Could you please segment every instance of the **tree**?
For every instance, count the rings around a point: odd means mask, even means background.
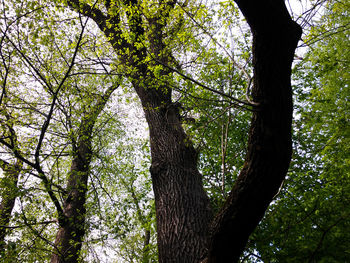
[[[15,17],[3,17],[1,21],[6,27],[2,28],[1,55],[5,68],[1,75],[2,90],[1,99],[1,134],[0,141],[4,149],[9,152],[5,158],[11,155],[17,160],[17,166],[9,164],[5,159],[1,161],[1,167],[5,172],[8,181],[1,198],[1,246],[5,235],[3,231],[10,221],[10,216],[17,196],[16,185],[22,164],[26,164],[26,172],[40,180],[36,189],[48,195],[56,211],[44,216],[56,216],[57,220],[37,222],[40,216],[31,211],[30,217],[38,217],[31,221],[23,210],[21,215],[25,225],[34,235],[36,239],[40,239],[54,248],[51,262],[77,262],[85,230],[85,209],[86,195],[88,188],[89,168],[92,158],[92,142],[94,126],[112,93],[119,86],[118,79],[114,79],[112,74],[102,78],[94,77],[94,84],[103,86],[99,91],[85,89],[83,94],[79,89],[79,80],[92,81],[82,73],[86,70],[99,75],[98,64],[91,67],[86,63],[77,62],[78,58],[83,59],[82,42],[88,19],[77,19],[80,25],[79,30],[69,41],[70,48],[66,49],[59,46],[61,38],[65,39],[66,35],[52,35],[50,30],[56,26],[51,16],[44,12],[42,7],[29,2],[29,11],[20,6],[4,4],[4,8],[17,13]],[[51,244],[50,237],[45,237],[44,228],[39,231],[35,230],[37,225],[52,223],[58,221],[59,227],[55,242]],[[31,203],[39,199],[41,204],[47,202],[36,196],[37,193],[31,193],[27,195]],[[66,177],[62,180],[61,173],[68,168],[59,164],[66,162],[72,162]],[[34,30],[30,15],[43,20]],[[42,96],[25,98],[25,92],[35,93],[38,89]],[[21,134],[22,145],[17,142],[17,131]],[[29,28],[14,28],[22,22],[25,27],[29,24]],[[26,29],[34,32],[28,40]],[[100,66],[103,70],[108,73],[108,68]],[[19,102],[23,106],[19,108],[15,105]],[[29,184],[35,182],[35,178],[31,178]],[[41,30],[40,38],[36,33]],[[27,144],[26,148],[22,149],[23,144]],[[16,114],[21,117],[13,118]],[[30,84],[34,78],[34,85]],[[106,81],[109,87],[105,88]],[[40,183],[44,186],[42,191]],[[67,186],[61,185],[67,182]],[[29,171],[28,167],[35,172]],[[29,135],[25,134],[29,130]]]
[[[251,232],[262,217],[271,199],[275,199],[258,229],[249,239],[242,261],[298,262],[303,261],[344,261],[347,257],[348,199],[347,120],[347,48],[347,2],[343,1],[326,7],[332,10],[317,29],[311,32],[309,43],[320,40],[307,55],[308,60],[294,69],[305,71],[296,76],[297,111],[294,129],[294,165],[283,182],[290,158],[290,129],[291,115],[290,68],[299,29],[289,17],[283,4],[276,1],[263,4],[256,1],[237,1],[252,28],[254,46],[252,51],[244,50],[238,56],[219,41],[214,32],[219,31],[216,20],[217,6],[209,7],[193,2],[141,2],[89,1],[68,1],[78,15],[73,17],[67,10],[50,4],[48,9],[32,1],[12,2],[18,7],[1,17],[4,27],[1,49],[3,62],[1,104],[2,180],[22,172],[17,187],[15,183],[3,184],[2,201],[10,211],[17,195],[17,205],[8,226],[9,212],[2,214],[3,229],[12,229],[4,243],[17,256],[5,260],[34,262],[48,260],[53,249],[53,261],[101,260],[102,255],[90,251],[105,242],[118,243],[114,247],[119,257],[128,262],[150,261],[155,259],[153,228],[154,211],[146,169],[148,152],[146,143],[128,140],[134,135],[115,129],[120,125],[103,112],[97,119],[98,106],[105,103],[103,94],[114,80],[112,74],[124,72],[123,91],[132,83],[142,101],[151,132],[152,167],[153,183],[156,194],[160,262],[222,262],[237,260]],[[81,14],[93,18],[102,31],[94,37],[80,36]],[[237,8],[230,2],[224,2],[217,13],[236,18]],[[58,221],[60,228],[54,244],[55,231],[46,227]],[[247,150],[248,117],[251,113],[253,118]],[[131,94],[120,92],[119,102],[130,100]],[[59,10],[56,17],[52,11],[48,19],[40,10]],[[234,59],[238,57],[248,59],[243,67]],[[100,80],[97,64],[107,73]],[[89,33],[98,31],[91,24],[87,24]],[[249,41],[250,34],[242,29],[242,35]],[[78,50],[76,60],[72,60],[73,48]],[[324,1],[317,1],[311,12]],[[332,40],[324,37],[338,33]],[[252,81],[253,99],[249,98]],[[21,168],[13,170],[16,161]],[[67,77],[59,90],[62,77]],[[199,211],[205,217],[201,218],[195,214]],[[241,157],[248,151],[246,161]],[[249,59],[251,52],[254,56],[253,62]],[[336,26],[338,31],[328,30]],[[281,183],[286,187],[278,190]]]
[[[349,75],[347,70],[349,62],[348,42],[349,34],[349,1],[329,1],[324,8],[324,13],[306,38],[310,44],[310,49],[305,56],[304,61],[297,66],[298,72],[295,76],[294,90],[297,95],[296,113],[298,117],[294,124],[294,141],[295,149],[293,159],[293,163],[280,194],[255,233],[252,239],[256,246],[252,246],[259,254],[263,261],[274,262],[345,262],[349,256],[348,248],[349,244],[348,223],[350,214],[347,204],[349,200],[349,158],[348,154],[349,136],[349,112],[348,91]]]
[[[212,240],[212,251],[209,258],[213,262],[220,262],[238,260],[241,253],[250,234],[261,219],[267,207],[278,190],[288,169],[291,153],[291,138],[292,98],[290,82],[291,66],[295,49],[302,30],[291,20],[283,3],[277,1],[269,4],[260,2],[248,1],[237,1],[250,26],[253,33],[253,54],[254,76],[253,97],[254,101],[259,103],[258,109],[253,115],[248,145],[248,151],[243,170],[238,178],[232,191],[222,210],[214,222],[214,234]],[[237,249],[235,254],[232,250],[232,235],[236,241],[233,244]],[[276,27],[276,21],[280,25]]]
[[[261,219],[273,197],[277,192],[287,172],[291,156],[292,95],[290,82],[291,68],[295,49],[301,34],[301,28],[292,21],[283,1],[236,1],[249,24],[253,34],[253,55],[254,75],[253,96],[254,104],[243,103],[253,107],[254,112],[250,130],[248,151],[244,167],[222,209],[211,223],[212,215],[208,198],[203,188],[200,175],[197,168],[197,153],[183,129],[179,113],[179,105],[173,101],[171,87],[173,71],[177,66],[173,56],[166,44],[167,36],[171,39],[172,35],[166,33],[169,27],[179,33],[181,26],[181,19],[170,22],[182,8],[186,8],[187,2],[182,3],[163,1],[154,4],[156,10],[147,7],[143,2],[133,1],[96,3],[92,5],[82,1],[72,0],[67,3],[72,9],[93,19],[108,39],[141,101],[150,132],[152,162],[151,171],[156,208],[159,262],[197,262],[205,258],[210,262],[226,262],[237,261],[244,248],[249,236]]]

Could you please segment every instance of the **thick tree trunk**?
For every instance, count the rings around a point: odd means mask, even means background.
[[[233,188],[222,210],[216,217],[212,225],[212,232],[208,262],[237,262],[245,246],[249,236],[261,220],[268,206],[277,192],[286,175],[290,162],[292,150],[291,132],[292,112],[291,67],[296,46],[301,34],[301,29],[290,17],[283,1],[236,0],[250,26],[253,34],[253,53],[254,75],[253,100],[260,104],[253,116],[249,137],[248,151],[244,167]]]
[[[4,240],[6,235],[6,226],[8,226],[11,218],[11,214],[14,206],[17,195],[17,184],[19,175],[22,168],[22,162],[17,161],[15,165],[12,165],[0,159],[0,166],[4,173],[4,178],[2,179],[0,197],[1,201],[0,206],[0,253],[4,252],[5,246]]]
[[[130,26],[130,35],[134,36],[136,43],[130,43],[121,39],[117,23],[112,33],[110,28],[106,27],[99,17],[95,19],[102,29],[119,55],[122,62],[132,72],[126,75],[131,81],[141,101],[150,133],[151,155],[152,159],[150,170],[155,198],[159,262],[163,263],[180,262],[197,262],[205,256],[208,240],[208,229],[212,216],[209,199],[203,188],[201,176],[197,168],[197,154],[190,140],[184,131],[180,118],[179,109],[180,105],[172,102],[172,89],[167,85],[166,80],[171,77],[171,71],[163,67],[157,78],[151,68],[155,65],[160,66],[170,63],[171,57],[164,44],[162,32],[166,24],[166,18],[175,3],[171,1],[164,1],[158,18],[153,18],[148,22],[151,23],[150,32],[144,32],[142,18],[138,12],[128,14]],[[145,47],[138,49],[137,41],[144,38],[149,37],[150,46],[147,52]],[[155,61],[147,62],[147,53],[151,53],[160,63]],[[132,0],[128,2],[132,8],[138,8],[138,1]]]
[[[193,147],[191,142],[183,130],[180,119],[179,110],[179,105],[171,103],[169,94],[165,96],[159,91],[163,88],[146,90],[134,85],[142,102],[150,131],[151,152],[152,158],[152,164],[150,169],[155,197],[159,262],[179,262],[183,263],[188,262],[197,262],[204,256],[206,251],[208,226],[211,219],[211,210],[209,204],[209,200],[203,188],[200,174],[197,168],[197,153]]]

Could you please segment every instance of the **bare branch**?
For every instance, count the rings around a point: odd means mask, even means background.
[[[65,76],[62,79],[56,90],[53,95],[53,99],[51,105],[47,118],[42,127],[41,132],[35,153],[35,162],[38,166],[40,162],[39,157],[40,152],[42,143],[46,132],[50,123],[56,103],[57,97],[60,90],[69,76],[70,72],[72,69],[75,63],[75,59],[77,55],[84,32],[88,19],[87,19],[84,24],[80,33],[74,52],[70,65],[66,72]]]
[[[230,100],[234,101],[237,106],[249,106],[254,108],[255,107],[259,105],[259,104],[254,102],[254,104],[251,103],[246,101],[240,100],[225,93],[215,89],[209,87],[190,77],[186,75],[180,71],[166,64],[161,62],[162,61],[157,60],[154,58],[155,61],[174,72],[175,72],[185,79],[190,81],[203,88],[217,94],[230,99]]]
[[[1,225],[0,224],[0,228],[14,229],[26,227],[29,225],[45,225],[53,223],[57,223],[57,220],[49,220],[51,221],[47,221],[32,223],[28,223],[24,225],[11,226]]]

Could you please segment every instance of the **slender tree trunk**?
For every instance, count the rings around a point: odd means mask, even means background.
[[[8,226],[11,218],[11,214],[14,207],[18,189],[17,188],[17,184],[19,175],[22,168],[22,162],[17,161],[15,165],[12,165],[0,159],[0,166],[4,173],[4,178],[2,179],[1,186],[0,197],[1,201],[0,206],[0,254],[5,250],[5,245],[4,241],[6,234],[6,226]]]
[[[53,252],[51,259],[51,263],[64,263],[77,262],[82,244],[82,240],[85,233],[85,215],[86,211],[85,206],[87,187],[89,166],[91,158],[91,145],[85,145],[79,147],[77,155],[72,161],[71,170],[69,175],[67,187],[68,195],[63,205],[64,217],[59,219],[59,229],[57,235],[56,234],[55,246],[58,250]]]
[[[1,181],[0,198],[1,198],[0,209],[0,256],[5,250],[5,244],[4,240],[7,233],[6,228],[9,224],[11,217],[12,211],[14,207],[16,198],[18,195],[18,188],[17,186],[19,175],[23,167],[23,163],[20,159],[16,158],[15,164],[8,163],[7,161],[0,159],[0,168],[3,170],[4,176]],[[3,105],[6,107],[0,107],[0,111],[5,117],[7,121],[6,123],[1,123],[2,128],[6,131],[3,136],[8,138],[12,147],[18,151],[20,151],[17,138],[17,135],[13,127],[12,117],[7,110],[6,105]],[[5,93],[4,97],[6,102],[7,97]],[[11,152],[14,154],[14,151]]]
[[[291,68],[295,49],[301,34],[301,29],[290,17],[283,1],[277,0],[264,1],[258,0],[236,0],[251,28],[253,35],[253,54],[254,76],[253,98],[259,105],[252,119],[248,145],[248,151],[244,166],[223,208],[216,217],[212,225],[210,249],[208,262],[237,262],[245,246],[249,236],[262,218],[268,206],[277,192],[284,179],[288,169],[291,157],[292,149],[291,133],[292,111]]]
[[[151,231],[147,229],[145,229],[144,232],[144,242],[142,254],[142,263],[148,263],[149,261],[150,255],[150,251],[149,247],[151,235]]]
[[[55,249],[51,258],[51,263],[71,263],[78,262],[79,255],[82,245],[83,238],[85,234],[85,223],[86,211],[85,206],[89,172],[89,168],[91,160],[92,151],[91,147],[92,141],[92,134],[94,126],[98,116],[103,109],[110,96],[117,86],[109,87],[104,95],[99,99],[89,112],[86,112],[82,119],[79,129],[78,141],[75,149],[68,179],[66,191],[67,195],[63,205],[63,216],[59,218],[59,229],[56,235],[55,244]]]

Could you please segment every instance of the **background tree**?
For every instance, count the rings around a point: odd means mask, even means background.
[[[12,163],[7,160],[0,159],[0,167],[3,171],[4,175],[0,182],[1,195],[0,212],[0,246],[1,254],[5,252],[5,241],[4,241],[11,217],[11,214],[15,204],[15,200],[18,195],[18,191],[17,184],[20,172],[22,171],[23,163],[18,159],[14,158],[15,161],[11,161],[15,163]],[[5,106],[4,108],[5,103],[2,103],[1,108],[2,113],[4,113],[6,119],[1,121],[1,132],[2,134],[10,144],[14,145],[14,148],[18,148],[17,136],[13,128],[12,119],[7,112]],[[6,255],[1,255],[1,258],[5,256]]]
[[[51,31],[68,24],[56,23],[51,14],[44,7],[28,2],[26,7],[15,3],[4,6],[7,11],[17,14],[13,17],[3,17],[2,22],[6,26],[2,36],[2,51],[12,49],[11,57],[2,56],[6,66],[2,81],[2,99],[7,102],[2,113],[9,129],[0,138],[3,147],[12,152],[15,157],[32,169],[26,176],[32,188],[23,197],[20,216],[23,221],[21,225],[35,236],[34,240],[39,239],[45,243],[41,249],[46,250],[48,244],[55,249],[52,261],[59,260],[76,262],[85,230],[85,196],[87,191],[88,167],[92,157],[92,135],[94,124],[112,93],[118,86],[113,79],[113,74],[108,74],[109,78],[105,78],[107,68],[92,66],[84,61],[84,54],[80,54],[84,30],[87,25],[87,20],[74,18],[70,21],[81,23],[77,33],[68,39],[70,43],[67,48],[61,43],[67,37],[66,33],[53,35]],[[56,217],[60,227],[55,243],[51,242],[52,231],[47,231],[46,226],[57,220],[46,220],[44,226],[40,231],[35,226],[41,227],[40,217],[51,217]],[[92,82],[91,77],[84,77],[84,69],[99,77],[102,68],[102,77],[93,78],[94,84],[104,86],[108,82],[109,88],[104,88],[97,92],[85,89],[83,94],[79,89]],[[38,196],[38,192],[43,192],[48,195],[52,203],[47,207],[50,212],[45,215],[35,205],[46,206],[48,201]],[[18,148],[16,133],[21,133],[22,145],[26,145],[25,150]],[[15,198],[7,187],[4,197],[11,194],[12,210]],[[41,92],[42,97],[26,96],[26,92],[33,94]],[[11,119],[8,109],[20,117]],[[10,211],[6,211],[5,221],[8,223]],[[70,171],[66,173],[67,165],[71,160]],[[38,22],[37,27],[33,28],[33,21]],[[48,257],[39,254],[33,258]],[[50,211],[53,204],[56,210]],[[85,81],[81,87],[79,81]],[[28,36],[28,30],[33,32]],[[17,63],[10,63],[11,59]],[[39,30],[41,35],[36,35]],[[5,167],[7,174],[9,169]],[[19,102],[21,107],[16,106]]]

